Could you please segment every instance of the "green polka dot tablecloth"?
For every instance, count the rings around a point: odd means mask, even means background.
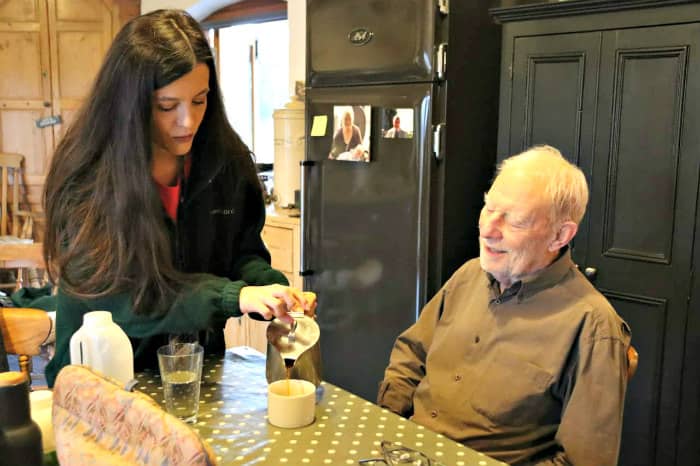
[[[250,348],[240,347],[227,351],[224,357],[207,357],[204,362],[198,419],[193,427],[212,448],[220,465],[357,465],[360,459],[381,458],[380,441],[387,440],[424,453],[438,464],[449,466],[492,466],[505,464],[478,453],[331,384],[323,382],[317,391],[316,419],[310,426],[296,429],[278,428],[267,423],[267,382],[265,378],[265,356]],[[137,374],[138,390],[151,396],[164,406],[163,392],[158,372],[149,371]]]

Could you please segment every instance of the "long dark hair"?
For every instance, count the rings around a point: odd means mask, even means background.
[[[193,167],[199,157],[233,157],[237,167],[236,172],[249,179],[255,189],[260,189],[251,153],[231,127],[226,118],[211,50],[199,24],[185,12],[177,10],[159,10],[130,20],[116,36],[107,54],[90,93],[81,110],[56,149],[45,184],[44,199],[47,222],[44,253],[51,279],[59,281],[63,291],[82,298],[95,298],[125,292],[131,295],[135,313],[161,313],[166,311],[182,286],[193,281],[194,276],[184,274],[174,266],[170,239],[164,219],[162,205],[151,175],[152,151],[152,93],[187,74],[199,63],[206,63],[209,69],[209,92],[207,109],[192,145]]]

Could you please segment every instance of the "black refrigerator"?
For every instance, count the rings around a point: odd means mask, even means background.
[[[478,255],[477,218],[494,168],[496,147],[500,41],[500,29],[487,14],[492,2],[480,0],[307,0],[306,151],[302,164],[301,235],[301,272],[305,288],[317,292],[324,379],[369,400],[374,400],[395,338],[415,321],[423,305],[464,261]]]

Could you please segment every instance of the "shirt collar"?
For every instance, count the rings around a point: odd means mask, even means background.
[[[516,282],[501,293],[499,284],[491,274],[485,272],[487,276],[489,285],[489,301],[498,304],[506,301],[517,295],[518,303],[540,291],[551,287],[558,283],[573,266],[569,247],[565,246],[557,259],[541,271]]]

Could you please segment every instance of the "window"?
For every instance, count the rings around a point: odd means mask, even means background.
[[[220,84],[228,117],[233,127],[256,156],[256,162],[260,164],[271,164],[274,160],[274,128],[272,115],[275,109],[282,108],[289,99],[288,84],[289,61],[288,24],[287,19],[264,22],[232,25],[218,28],[218,64]]]

